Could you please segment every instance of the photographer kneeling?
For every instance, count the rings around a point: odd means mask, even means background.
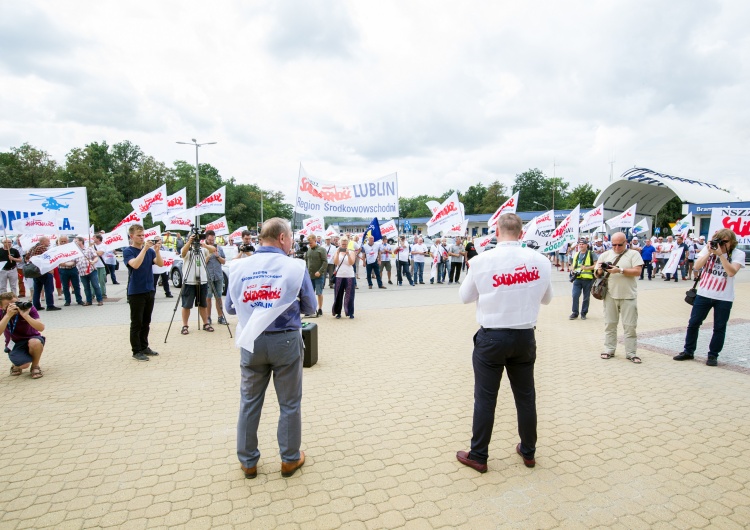
[[[745,264],[745,253],[737,248],[738,241],[734,232],[728,229],[720,229],[714,236],[708,245],[704,246],[696,258],[694,268],[702,270],[687,329],[683,352],[672,358],[677,361],[690,360],[694,358],[700,327],[712,308],[714,312],[713,330],[706,362],[706,366],[717,366],[717,360],[725,341],[726,329],[734,299],[734,277]]]
[[[0,326],[5,336],[5,348],[12,363],[10,375],[19,376],[26,367],[31,367],[30,373],[33,379],[43,378],[43,373],[39,365],[46,339],[39,333],[45,330],[45,326],[39,319],[39,314],[30,302],[19,302],[17,297],[13,292],[0,293]],[[11,351],[8,346],[11,340],[15,343]]]

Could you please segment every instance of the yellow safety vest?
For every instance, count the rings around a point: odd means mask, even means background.
[[[578,278],[583,279],[594,279],[593,271],[589,270],[585,271],[581,270],[578,274]],[[593,263],[593,253],[589,250],[584,258],[584,262],[581,266],[591,266]],[[579,252],[576,252],[573,257],[573,266],[574,270],[578,270],[579,263],[578,262],[578,258]]]
[[[163,242],[165,247],[171,250],[175,250],[176,248],[176,238],[173,236],[163,237]]]

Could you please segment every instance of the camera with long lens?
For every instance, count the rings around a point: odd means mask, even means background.
[[[297,250],[294,257],[301,259],[305,259],[305,257],[309,247],[309,243],[302,234],[300,237],[298,250]]]
[[[16,301],[15,304],[18,310],[23,311],[30,310],[33,304],[32,301]]]
[[[722,242],[723,241],[716,239],[714,239],[709,242],[709,245],[712,250],[718,250],[719,247]]]
[[[255,249],[253,245],[247,244],[243,244],[238,246],[238,251],[241,253],[254,253]]]

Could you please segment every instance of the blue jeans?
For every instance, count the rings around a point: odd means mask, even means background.
[[[534,367],[536,356],[536,343],[533,329],[515,329],[493,330],[481,328],[474,336],[474,347],[472,361],[474,372],[474,405],[470,459],[486,464],[494,423],[498,392],[504,369],[507,372],[517,411],[518,432],[521,440],[521,453],[528,459],[534,459],[537,437],[537,416],[535,402]]]
[[[59,268],[59,270],[62,286],[65,301],[66,305],[71,303],[71,297],[70,288],[71,286],[77,303],[82,303],[82,300],[80,288],[79,276],[77,268],[75,267],[69,269]]]
[[[303,342],[299,330],[291,330],[285,333],[279,333],[270,335],[262,334],[255,340],[253,353],[241,348],[241,398],[237,434],[237,454],[242,465],[248,468],[255,466],[260,458],[257,433],[266,391],[272,375],[280,410],[278,423],[277,436],[282,462],[293,462],[300,459],[301,431],[301,409],[303,366]]]
[[[572,297],[573,301],[572,306],[572,314],[579,315],[579,301],[581,293],[583,293],[583,301],[580,313],[585,316],[588,313],[591,289],[593,281],[593,279],[582,279],[578,278],[573,282]]]
[[[691,355],[695,353],[700,327],[712,308],[714,311],[714,316],[713,333],[709,346],[708,357],[717,357],[723,348],[726,332],[727,323],[730,315],[733,302],[717,300],[697,295],[695,298],[690,317],[685,338],[684,352]]]
[[[94,268],[90,274],[80,276],[81,283],[83,284],[87,304],[92,304],[92,288],[95,295],[97,302],[102,302],[103,298],[99,284],[98,272]]]
[[[403,280],[404,275],[406,277],[410,285],[414,285],[411,274],[409,270],[409,261],[396,261],[397,269],[397,280],[399,285],[401,285]]]
[[[52,273],[48,272],[33,280],[34,289],[33,302],[34,307],[38,310],[42,310],[41,301],[41,292],[44,291],[46,302],[46,307],[49,308],[54,306],[54,296],[55,292],[54,285],[54,277]]]
[[[424,266],[424,262],[418,262],[414,261],[414,283],[424,283],[423,278]]]
[[[447,263],[445,262],[440,261],[437,265],[437,281],[439,282],[443,282],[446,274],[446,267]]]
[[[379,287],[383,286],[380,274],[380,267],[376,260],[376,262],[366,264],[366,271],[368,286],[372,287],[371,273],[374,273]]]

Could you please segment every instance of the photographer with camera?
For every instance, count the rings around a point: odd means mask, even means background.
[[[222,248],[216,244],[216,238],[214,230],[207,230],[205,240],[207,247],[212,247],[215,249],[209,256],[206,262],[208,280],[213,286],[213,291],[210,287],[207,292],[207,296],[208,300],[214,299],[218,317],[218,324],[223,325],[227,324],[224,314],[221,296],[224,288],[222,267],[226,262],[225,254]],[[212,325],[211,315],[212,311],[210,300],[207,308],[208,324]],[[216,294],[214,298],[214,290]]]
[[[30,366],[30,374],[33,379],[43,378],[43,373],[39,365],[46,339],[40,334],[45,328],[36,309],[30,301],[20,302],[14,292],[0,293],[0,329],[5,335],[5,350],[12,364],[10,371],[10,376],[20,376],[23,370]],[[14,342],[13,349],[9,348],[10,341]]]
[[[255,248],[252,244],[252,233],[248,230],[244,230],[242,233],[242,243],[237,245],[238,251],[238,255],[233,259],[239,259],[246,258],[250,256],[255,252]]]
[[[598,279],[607,275],[607,290],[603,300],[605,327],[605,352],[600,354],[601,359],[609,359],[615,356],[618,322],[622,320],[626,358],[635,364],[641,364],[641,359],[636,355],[637,343],[637,284],[636,277],[640,277],[643,261],[639,252],[627,249],[627,241],[624,233],[618,232],[612,235],[611,242],[612,249],[604,252],[598,259],[595,274]]]
[[[199,314],[203,323],[202,330],[213,333],[214,329],[208,321],[208,304],[207,300],[208,286],[208,275],[203,263],[207,263],[209,255],[216,251],[215,247],[206,243],[206,234],[200,232],[199,227],[193,227],[181,252],[183,264],[182,315],[183,326],[180,333],[184,335],[189,334],[188,322],[193,304],[197,305]]]
[[[738,243],[735,233],[728,229],[722,229],[717,231],[711,241],[700,252],[695,261],[695,267],[702,270],[687,329],[683,352],[672,358],[677,361],[693,360],[700,328],[712,308],[714,313],[713,333],[711,339],[706,364],[708,366],[717,366],[717,360],[725,342],[726,329],[734,299],[734,279],[739,270],[745,266],[745,253],[736,248]]]
[[[579,302],[581,293],[583,293],[583,302],[580,313],[582,320],[586,320],[586,317],[589,307],[591,288],[594,276],[595,262],[592,252],[588,248],[588,244],[586,240],[581,238],[578,245],[578,251],[574,253],[572,261],[573,270],[570,274],[573,282],[572,295],[573,302],[572,307],[572,312],[569,318],[571,320],[578,318],[579,312]]]

